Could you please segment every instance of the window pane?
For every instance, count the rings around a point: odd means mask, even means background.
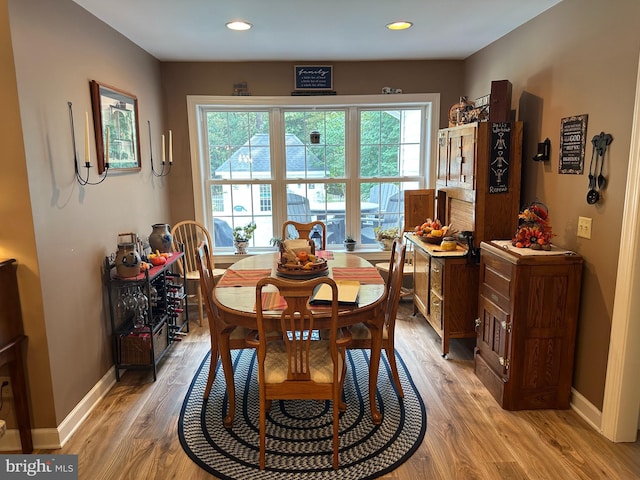
[[[266,184],[251,185],[243,184],[229,185],[215,185],[211,186],[212,206],[214,221],[214,229],[216,230],[214,247],[233,247],[233,228],[242,227],[254,221],[257,227],[253,238],[249,241],[249,246],[262,247],[267,247],[273,235],[271,200],[271,186]],[[224,209],[218,209],[222,203]]]
[[[302,111],[284,112],[286,154],[286,177],[291,179],[300,178],[324,178],[330,175],[344,175],[345,167],[345,111],[321,111],[312,110]],[[319,143],[311,143],[310,132],[319,133]]]
[[[404,231],[404,191],[419,188],[418,182],[383,182],[379,183],[361,183],[361,210],[362,214],[361,231],[361,242],[365,244],[375,242],[374,228],[388,229],[397,228],[399,232]]]
[[[414,110],[386,110],[362,111],[360,119],[361,136],[360,143],[361,159],[360,174],[363,177],[410,175],[416,175],[419,171],[418,159],[420,150],[421,112],[418,108]]]
[[[234,179],[271,178],[271,168],[269,134],[269,121],[268,112],[222,112],[208,111],[207,116],[207,125],[209,145],[210,167],[210,179]]]

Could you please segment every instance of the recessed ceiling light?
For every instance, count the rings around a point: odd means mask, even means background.
[[[250,23],[242,21],[231,21],[227,23],[226,22],[226,27],[232,30],[241,31],[250,29],[253,26]]]
[[[412,22],[404,21],[398,21],[387,24],[386,27],[390,30],[404,30],[410,28],[413,24]]]

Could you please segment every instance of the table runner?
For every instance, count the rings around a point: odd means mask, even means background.
[[[270,275],[271,273],[271,269],[241,270],[227,269],[224,275],[217,284],[217,287],[225,287],[248,286],[256,286],[259,280]]]
[[[376,267],[334,267],[332,270],[332,275],[334,280],[358,280],[362,284],[385,284]]]
[[[334,258],[333,252],[328,250],[319,250],[316,252],[316,256],[320,258],[323,258],[327,260],[333,260]]]

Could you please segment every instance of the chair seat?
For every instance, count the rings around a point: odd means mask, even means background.
[[[329,342],[321,340],[312,340],[309,355],[311,381],[318,383],[324,383],[329,384],[333,383],[333,364],[331,358]],[[286,347],[283,341],[272,341],[267,344],[267,351],[265,361],[265,379],[266,383],[282,383],[287,380],[288,365]],[[338,355],[338,378],[341,379],[342,369],[342,357]]]
[[[350,331],[353,343],[359,340],[371,340],[370,329],[363,323],[358,323],[350,327]],[[388,326],[385,324],[383,328],[383,340],[388,340]]]

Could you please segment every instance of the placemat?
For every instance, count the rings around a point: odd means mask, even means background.
[[[217,288],[225,287],[248,286],[256,286],[259,280],[270,275],[271,273],[271,269],[241,270],[228,269],[218,283]]]
[[[385,284],[376,267],[334,267],[332,270],[332,275],[334,280],[358,280],[362,284]]]

